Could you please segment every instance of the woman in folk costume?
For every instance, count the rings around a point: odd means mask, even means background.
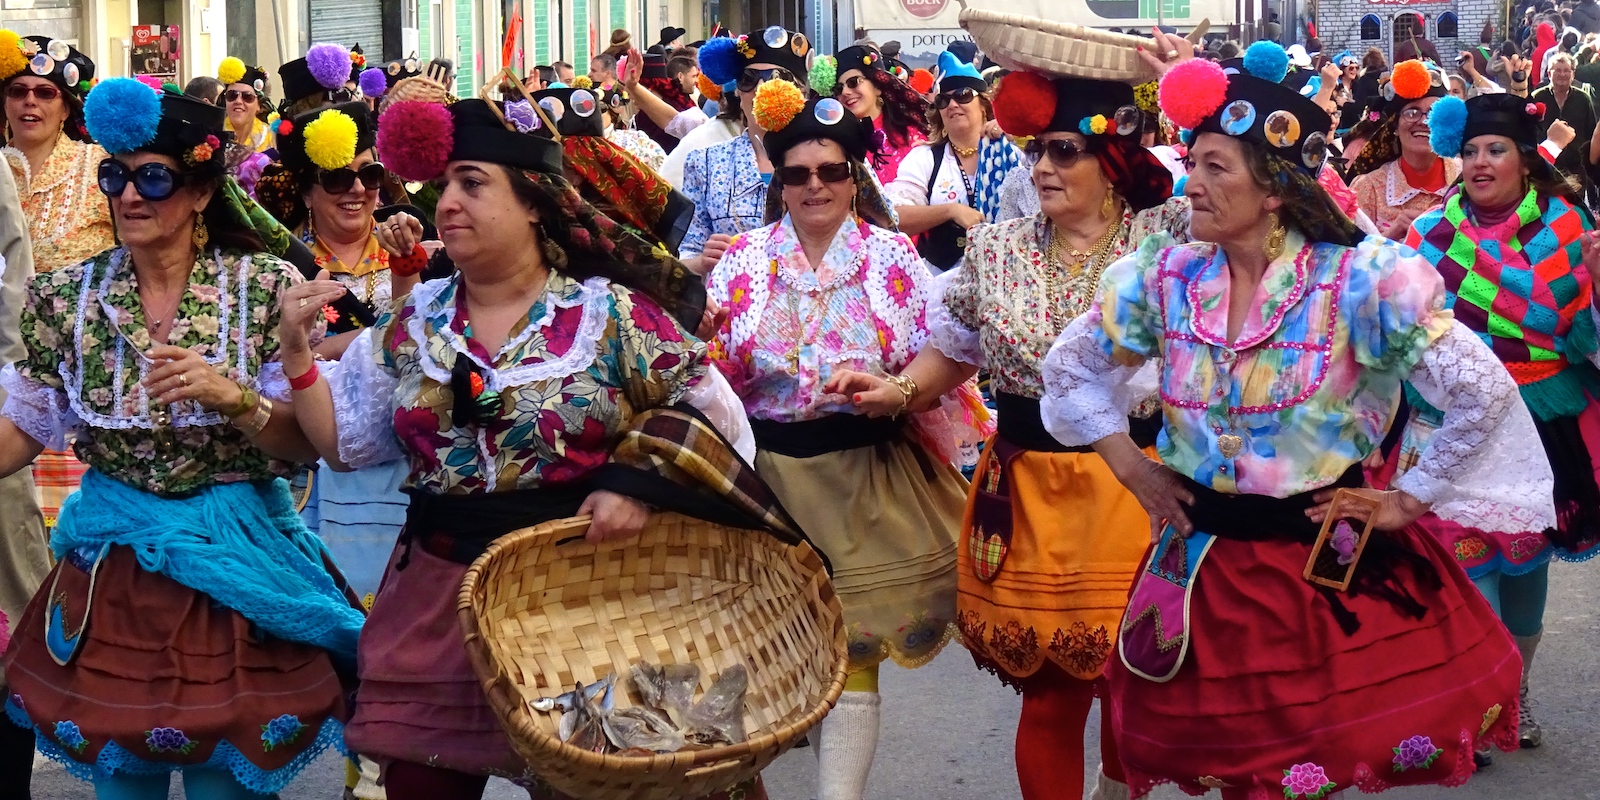
[[[811,83],[821,95],[835,97],[857,118],[871,121],[873,128],[870,161],[880,182],[886,185],[895,179],[900,163],[911,150],[927,141],[929,104],[903,81],[886,70],[886,61],[878,48],[868,42],[841,49],[833,58],[819,58],[813,66]]]
[[[1405,240],[1443,275],[1447,308],[1493,350],[1518,385],[1522,404],[1530,411],[1554,476],[1555,526],[1533,516],[1513,520],[1514,525],[1485,528],[1428,514],[1418,522],[1438,538],[1479,586],[1516,641],[1523,657],[1519,726],[1522,746],[1539,747],[1543,732],[1529,709],[1528,676],[1542,635],[1550,559],[1585,560],[1600,552],[1600,487],[1596,487],[1600,453],[1600,346],[1597,342],[1593,278],[1596,267],[1584,235],[1595,227],[1575,187],[1541,156],[1538,105],[1511,95],[1482,95],[1466,101],[1441,99],[1431,114],[1432,143],[1441,156],[1462,158],[1462,181],[1449,189],[1443,207],[1418,217]],[[1441,426],[1441,413],[1420,397],[1411,396],[1413,411],[1400,451],[1389,471],[1402,481]],[[1544,470],[1500,456],[1500,478],[1532,495]]]
[[[886,419],[870,419],[824,387],[841,369],[894,375],[927,343],[927,304],[932,278],[908,239],[897,232],[867,163],[870,129],[831,97],[807,102],[794,85],[775,80],[758,91],[753,110],[767,132],[763,140],[776,174],[767,200],[767,225],[738,236],[709,279],[707,294],[728,311],[726,321],[710,341],[712,357],[742,399],[757,435],[756,469],[834,565],[833,578],[848,624],[851,673],[839,702],[818,730],[819,800],[861,800],[877,747],[880,726],[879,665],[889,657],[906,668],[925,665],[955,636],[956,530],[966,484],[955,467],[957,430],[943,409]],[[903,380],[897,409],[903,412],[917,387]],[[965,406],[977,407],[975,390],[967,390]]]
[[[217,79],[225,85],[221,97],[228,116],[227,127],[234,137],[233,144],[251,153],[266,153],[274,148],[275,140],[266,120],[272,107],[267,93],[268,77],[264,69],[258,66],[248,66],[238,58],[229,55],[221,61],[217,70]]]
[[[170,773],[181,770],[190,798],[255,798],[277,792],[341,737],[362,616],[318,540],[298,522],[282,475],[315,453],[297,425],[278,362],[277,323],[285,292],[301,276],[272,253],[287,251],[291,236],[225,175],[223,109],[119,77],[97,85],[85,104],[88,129],[113,155],[99,164],[99,188],[109,198],[123,244],[76,266],[35,277],[23,315],[27,357],[0,373],[9,395],[0,420],[0,473],[11,473],[72,430],[91,469],[63,511],[51,543],[59,562],[21,620],[5,660],[10,720],[34,729],[40,749],[77,777],[92,780],[100,798],[150,800],[167,797]]]
[[[683,284],[700,285],[681,264],[595,210],[565,181],[559,144],[507,128],[502,109],[473,98],[447,106],[415,100],[392,103],[380,118],[383,131],[409,131],[412,148],[385,151],[398,175],[444,182],[437,211],[450,276],[422,283],[376,326],[362,330],[338,363],[319,367],[305,332],[345,287],[330,281],[309,282],[285,302],[285,366],[302,424],[324,459],[353,469],[404,458],[410,497],[405,533],[394,548],[360,645],[360,686],[346,740],[352,749],[380,763],[389,800],[479,797],[492,774],[514,779],[539,800],[554,797],[513,749],[470,665],[453,603],[468,567],[496,537],[541,522],[592,513],[591,540],[636,536],[650,510],[612,480],[631,431],[684,401],[698,410],[683,418],[701,446],[721,446],[719,463],[737,463],[712,423],[735,442],[750,435],[736,399],[705,361],[705,349],[669,313],[698,321],[701,310]],[[762,797],[758,783],[729,790],[727,797]],[[662,507],[696,493],[682,491],[649,501]]]
[[[973,228],[968,258],[956,272],[943,296],[930,304],[930,343],[903,372],[919,389],[910,406],[919,411],[983,367],[989,368],[999,424],[968,497],[958,552],[960,625],[964,642],[980,667],[994,673],[1024,696],[1016,739],[1016,766],[1024,798],[1055,798],[1083,784],[1084,728],[1131,584],[1148,542],[1144,512],[1089,447],[1063,448],[1039,423],[1040,363],[1062,328],[1086,311],[1104,269],[1158,231],[1187,240],[1187,200],[1171,198],[1171,174],[1140,142],[1134,91],[1123,83],[1015,71],[1002,79],[995,98],[996,119],[1008,135],[1032,138],[1024,152],[1042,208],[1031,216]],[[857,406],[877,415],[896,411],[901,394],[885,378],[849,372],[836,378],[828,390],[853,395]],[[1125,796],[1126,789],[1111,730],[1108,704],[1101,704],[1102,772],[1096,797]],[[1141,447],[1153,447],[1160,424],[1153,397],[1146,397],[1131,425]]]
[[[1136,797],[1167,781],[1194,795],[1218,788],[1227,800],[1316,800],[1352,787],[1371,793],[1399,785],[1464,782],[1474,770],[1473,751],[1478,742],[1515,748],[1519,656],[1493,611],[1438,539],[1412,522],[1428,511],[1479,529],[1517,519],[1555,520],[1552,503],[1526,488],[1551,485],[1531,416],[1515,399],[1515,384],[1478,337],[1451,317],[1441,277],[1414,251],[1375,237],[1364,240],[1314,179],[1326,156],[1327,113],[1281,84],[1286,61],[1259,59],[1231,77],[1210,61],[1186,60],[1167,73],[1160,86],[1163,111],[1179,125],[1197,131],[1188,183],[1194,244],[1176,246],[1153,237],[1106,272],[1093,307],[1065,330],[1044,362],[1044,425],[1065,444],[1090,444],[1150,514],[1153,548],[1134,585],[1108,674],[1119,753]],[[1359,489],[1334,510],[1335,489],[1362,486],[1361,466],[1386,434],[1407,380],[1445,412],[1437,437],[1393,491]],[[1129,438],[1122,397],[1133,368],[1157,357],[1164,424],[1153,461]],[[1354,575],[1342,591],[1304,577],[1322,525],[1346,519],[1322,548]],[[1528,482],[1508,483],[1499,470],[1507,463],[1528,464]],[[1348,518],[1378,529],[1358,542]]]
[[[22,210],[26,219],[36,274],[74,265],[115,245],[115,237],[106,201],[96,188],[96,170],[107,153],[86,134],[83,118],[83,99],[96,74],[93,62],[65,42],[40,36],[20,38],[10,30],[0,30],[0,86],[6,94],[6,155],[22,198]],[[65,448],[43,452],[34,463],[33,472],[47,529],[53,527],[63,502],[78,486],[86,466]]]
[[[1398,241],[1403,239],[1412,219],[1441,203],[1446,191],[1460,176],[1460,159],[1438,157],[1429,146],[1427,114],[1432,105],[1447,94],[1442,72],[1416,60],[1398,62],[1382,91],[1387,98],[1379,125],[1351,163],[1347,177],[1359,206],[1383,236]]]
[[[894,180],[885,189],[895,204],[906,233],[917,235],[919,252],[940,272],[953,268],[964,254],[969,229],[978,224],[999,222],[1001,188],[1008,173],[1021,162],[1022,152],[1006,137],[990,138],[984,135],[984,127],[994,114],[988,85],[975,68],[947,51],[940,54],[940,77],[932,102],[930,142],[912,149],[901,162]]]

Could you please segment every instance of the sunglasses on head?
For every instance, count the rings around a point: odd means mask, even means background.
[[[851,165],[846,162],[819,165],[814,169],[803,166],[787,166],[776,169],[775,174],[782,186],[799,187],[808,185],[813,174],[824,183],[838,183],[848,181],[853,179]]]
[[[1063,168],[1071,167],[1077,160],[1088,152],[1087,148],[1072,140],[1046,140],[1034,139],[1026,145],[1023,152],[1032,162],[1037,163],[1041,158],[1048,157],[1053,165]]]
[[[11,99],[23,100],[30,94],[41,101],[50,101],[58,99],[61,95],[61,90],[54,85],[44,84],[28,86],[13,82],[6,90],[6,96]]]
[[[137,194],[145,200],[158,202],[171,198],[182,184],[184,175],[161,163],[149,162],[132,169],[118,160],[108,158],[100,163],[98,170],[98,185],[103,194],[109,197],[120,197],[131,181]]]
[[[842,81],[834,86],[834,95],[836,96],[846,89],[856,91],[861,84],[869,80],[864,76],[856,75]]]
[[[751,67],[746,67],[740,75],[737,81],[737,87],[740,91],[749,92],[757,88],[760,84],[769,80],[784,80],[793,82],[796,78],[789,70],[782,68],[758,69]]]
[[[382,163],[372,162],[354,170],[347,168],[320,171],[316,181],[328,194],[342,194],[348,192],[354,187],[355,181],[359,178],[364,190],[371,191],[380,188],[386,174],[386,169]]]
[[[241,100],[247,102],[256,102],[259,96],[256,92],[249,90],[229,90],[224,93],[223,97],[226,102],[233,102]]]
[[[941,110],[948,107],[952,102],[962,105],[970,104],[978,97],[977,92],[970,88],[963,88],[937,95],[934,102],[935,108]]]

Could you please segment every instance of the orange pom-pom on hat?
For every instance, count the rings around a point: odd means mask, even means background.
[[[914,91],[920,94],[926,94],[932,91],[934,84],[934,79],[932,73],[925,69],[920,68],[913,71],[908,83]]]
[[[1397,64],[1392,71],[1390,82],[1397,99],[1408,101],[1415,100],[1427,95],[1432,87],[1432,76],[1429,70],[1420,60],[1408,60]]]
[[[1054,117],[1057,104],[1057,93],[1050,79],[1036,73],[1019,71],[1008,74],[1001,79],[993,101],[994,118],[1004,132],[1013,136],[1033,136],[1045,131]]]

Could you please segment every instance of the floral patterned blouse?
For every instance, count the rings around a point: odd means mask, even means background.
[[[465,296],[457,276],[422,283],[379,325],[361,332],[340,361],[326,371],[334,399],[341,460],[355,469],[407,456],[412,467],[406,484],[434,494],[468,494],[525,489],[577,481],[605,463],[626,421],[639,411],[677,402],[705,373],[705,346],[691,339],[665,311],[647,297],[598,277],[579,282],[560,272],[551,272],[544,298],[534,304],[498,353],[490,353],[472,337]],[[451,368],[460,357],[470,358],[483,371],[485,390],[498,395],[496,414],[487,424],[458,428],[452,422]]]
[[[1356,178],[1350,184],[1350,188],[1355,194],[1359,208],[1374,222],[1380,234],[1387,231],[1404,213],[1415,216],[1442,204],[1445,193],[1455,182],[1461,171],[1461,161],[1455,158],[1444,158],[1445,179],[1443,187],[1435,193],[1412,187],[1403,173],[1399,159],[1387,163],[1376,170]]]
[[[955,270],[941,301],[930,313],[931,344],[948,357],[990,370],[992,390],[1034,398],[1041,395],[1040,365],[1048,349],[1069,322],[1089,310],[1101,272],[1064,276],[1054,288],[1047,279],[1047,271],[1061,268],[1048,264],[1046,254],[1052,223],[1040,212],[1031,216],[975,227],[971,232],[967,259]],[[1189,203],[1181,197],[1136,214],[1127,208],[1106,266],[1128,253],[1150,234],[1167,233],[1180,242],[1188,239]]]
[[[651,169],[658,172],[662,169],[667,154],[663,148],[645,132],[635,129],[610,127],[605,133],[605,137],[622,148]]]
[[[270,459],[220,414],[187,400],[164,409],[156,406],[139,383],[154,366],[143,353],[153,346],[138,294],[133,265],[125,249],[117,247],[79,265],[34,277],[21,320],[27,356],[0,375],[11,394],[2,413],[44,446],[62,450],[67,431],[75,434],[75,454],[91,467],[126,484],[159,495],[180,495],[213,485],[290,475],[290,465]],[[195,351],[227,377],[281,400],[289,393],[276,362],[280,295],[303,278],[292,265],[267,255],[215,251],[198,259],[167,342]]]
[[[713,234],[736,235],[763,225],[768,185],[760,170],[749,136],[742,133],[733,138],[690,153],[684,163],[682,193],[696,204],[694,214],[680,247],[681,258],[688,258],[699,255]]]
[[[1225,253],[1215,245],[1200,243],[1167,248],[1153,238],[1107,271],[1092,310],[1063,335],[1126,365],[1159,356],[1162,360],[1160,391],[1166,421],[1157,446],[1163,461],[1174,470],[1218,491],[1285,497],[1325,486],[1371,452],[1383,439],[1405,380],[1427,346],[1450,329],[1454,317],[1445,309],[1442,279],[1416,252],[1372,236],[1356,248],[1307,243],[1292,230],[1284,254],[1269,264],[1238,337],[1228,340],[1230,274]],[[1230,436],[1242,439],[1239,449],[1226,447]]]
[[[74,141],[63,133],[39,174],[30,176],[26,158],[12,147],[4,149],[22,195],[22,210],[27,219],[36,272],[47,272],[76,264],[116,246],[107,200],[97,187],[98,166],[108,154],[97,144]]]
[[[933,278],[908,238],[851,217],[839,228],[820,265],[809,265],[789,216],[781,221],[738,237],[708,279],[707,293],[728,311],[728,321],[710,343],[711,354],[754,419],[791,422],[856,411],[842,396],[824,394],[822,388],[837,369],[877,374],[894,374],[910,362],[926,340],[927,290]]]

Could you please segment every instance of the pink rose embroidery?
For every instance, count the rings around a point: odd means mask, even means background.
[[[1296,765],[1284,771],[1283,783],[1285,800],[1320,800],[1335,788],[1336,784],[1328,780],[1323,768],[1310,762]]]

